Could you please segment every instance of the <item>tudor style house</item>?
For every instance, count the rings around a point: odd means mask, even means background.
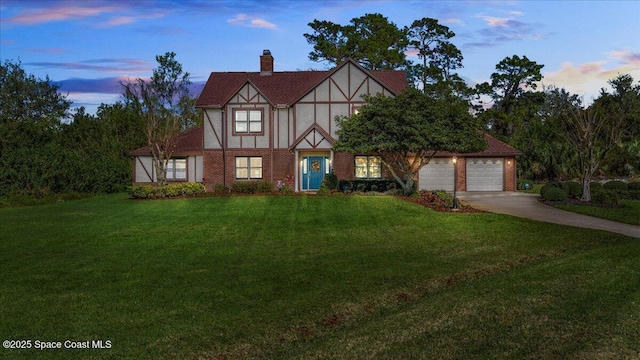
[[[395,96],[409,85],[403,71],[369,71],[349,59],[329,71],[274,72],[274,57],[265,49],[260,59],[260,72],[215,72],[211,74],[196,103],[203,113],[203,126],[186,132],[179,136],[172,160],[167,169],[167,181],[202,182],[210,192],[217,183],[229,187],[236,181],[265,180],[275,182],[293,177],[296,191],[311,191],[319,188],[325,175],[332,171],[341,179],[376,179],[386,175],[379,158],[370,154],[353,154],[334,152],[332,146],[336,138],[335,116],[352,116],[364,102],[361,95],[381,93],[388,96]],[[487,151],[471,154],[440,154],[419,171],[418,185],[420,189],[434,189],[453,190],[455,173],[457,189],[463,191],[516,191],[516,167],[515,158],[520,152],[490,136],[484,135],[489,145]],[[134,184],[154,183],[156,179],[149,148],[142,148],[132,152]]]

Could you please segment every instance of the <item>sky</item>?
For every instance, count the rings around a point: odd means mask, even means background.
[[[424,17],[437,19],[457,35],[450,40],[462,51],[464,67],[457,72],[471,85],[487,81],[501,60],[514,54],[544,65],[542,86],[553,85],[582,96],[587,103],[598,95],[600,88],[608,88],[607,81],[621,74],[629,74],[640,82],[640,0],[611,1],[529,0],[496,1],[358,0],[330,1],[294,0],[0,0],[0,61],[19,61],[26,72],[42,79],[48,76],[73,103],[72,108],[83,106],[92,114],[100,104],[111,104],[122,99],[120,82],[140,77],[148,78],[157,64],[155,57],[170,52],[176,53],[176,58],[189,73],[197,95],[212,71],[259,71],[259,56],[268,48],[275,59],[275,71],[290,71],[329,68],[327,64],[309,61],[308,55],[313,49],[302,34],[312,32],[308,24],[316,19],[347,25],[351,19],[370,13],[380,13],[401,28]],[[418,61],[416,56],[408,56],[409,60]]]

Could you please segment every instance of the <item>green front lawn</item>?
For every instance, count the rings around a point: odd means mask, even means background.
[[[635,239],[605,232],[548,224],[489,213],[440,213],[391,197],[360,196],[342,197],[234,197],[132,202],[120,194],[36,207],[0,209],[0,332],[2,338],[47,341],[111,340],[111,349],[0,350],[0,358],[143,358],[444,358],[631,358],[640,353],[640,261],[640,243]]]
[[[640,225],[640,200],[622,200],[621,203],[624,207],[614,207],[616,208],[582,205],[567,204],[561,205],[557,205],[558,208],[582,214],[635,225]]]

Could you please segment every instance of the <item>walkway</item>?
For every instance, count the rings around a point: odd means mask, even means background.
[[[603,230],[623,234],[633,237],[640,238],[640,226],[631,225],[593,217],[562,210],[543,204],[537,201],[540,195],[515,192],[458,192],[457,196],[463,204],[471,206],[478,209],[490,212],[510,215],[540,221],[579,227]]]

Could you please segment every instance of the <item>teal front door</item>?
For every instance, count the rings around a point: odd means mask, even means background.
[[[327,170],[328,157],[318,156],[303,156],[302,171],[302,190],[316,190],[320,188],[322,181]]]

